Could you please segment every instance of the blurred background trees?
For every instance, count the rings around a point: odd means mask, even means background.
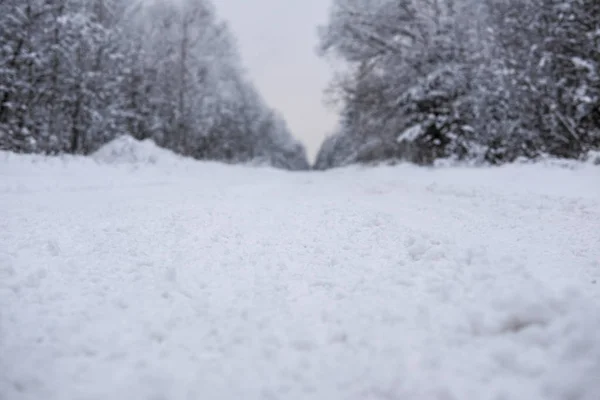
[[[119,135],[129,134],[138,139],[152,139],[158,144],[187,156],[231,162],[261,161],[284,168],[295,169],[309,168],[304,148],[293,139],[284,121],[266,105],[244,73],[234,39],[225,24],[218,20],[214,7],[206,0],[146,0],[142,2],[127,0],[1,0],[0,5],[0,149],[24,152],[88,154]]]
[[[581,159],[589,150],[600,149],[600,3],[593,0],[334,0],[328,24],[320,29],[322,55],[343,61],[344,67],[331,87],[342,109],[340,130],[324,143],[317,160],[317,168],[327,168],[351,163],[399,159],[427,165],[438,159],[470,160],[493,163],[509,162],[521,157],[531,158],[544,155]]]

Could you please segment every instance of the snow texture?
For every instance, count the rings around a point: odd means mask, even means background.
[[[422,127],[419,123],[407,129],[398,136],[397,141],[398,142],[400,143],[405,141],[410,142],[412,142],[416,140],[423,132]]]
[[[139,141],[128,135],[123,135],[110,142],[102,147],[92,155],[92,158],[101,163],[112,164],[118,164],[122,163],[129,164],[155,164],[161,162],[169,162],[180,158],[170,151],[158,146],[150,139]]]
[[[103,149],[94,157],[110,163],[75,157],[51,158],[0,153],[0,400],[140,399],[155,400],[222,399],[278,399],[531,400],[597,400],[600,392],[600,167],[582,164],[576,168],[529,164],[490,168],[352,167],[320,173],[298,173],[188,161],[150,147],[126,152]]]

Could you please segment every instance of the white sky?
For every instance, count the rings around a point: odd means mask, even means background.
[[[317,26],[326,22],[330,1],[326,0],[213,0],[221,18],[227,20],[238,41],[244,64],[248,70],[253,81],[270,106],[278,110],[282,113],[294,135],[306,145],[309,156],[312,160],[325,136],[333,130],[337,121],[335,113],[323,104],[323,91],[331,79],[331,69],[326,62],[317,56],[315,50],[318,43]]]

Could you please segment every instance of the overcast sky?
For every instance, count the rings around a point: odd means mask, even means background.
[[[316,55],[315,50],[318,42],[316,30],[317,26],[326,22],[330,1],[326,0],[213,0],[221,17],[229,22],[231,29],[237,37],[244,64],[248,70],[252,79],[268,103],[282,113],[294,135],[306,145],[309,155],[313,158],[324,137],[334,129],[337,120],[336,115],[323,104],[323,92],[330,79],[331,71],[327,63]]]

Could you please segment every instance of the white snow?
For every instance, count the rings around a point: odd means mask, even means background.
[[[401,143],[406,141],[409,142],[415,141],[423,132],[422,125],[418,124],[407,129],[400,134],[397,138],[397,142]]]
[[[583,59],[579,57],[572,57],[571,59],[573,63],[576,67],[582,68],[587,70],[589,73],[594,74],[596,70],[596,66],[594,62],[592,61]]]
[[[187,161],[161,151],[146,162],[106,164],[78,157],[48,158],[0,153],[0,400],[134,399],[138,400],[245,399],[567,400],[598,400],[600,380],[600,168],[588,164],[569,169],[548,165],[517,165],[500,168],[457,168],[421,169],[410,166],[367,168],[353,167],[321,173],[297,173]]]
[[[138,141],[128,135],[123,135],[102,147],[90,156],[95,160],[101,163],[112,164],[124,163],[128,164],[145,163],[155,164],[160,162],[164,163],[166,162],[179,161],[181,158],[174,153],[158,146],[150,138],[142,141]]]

